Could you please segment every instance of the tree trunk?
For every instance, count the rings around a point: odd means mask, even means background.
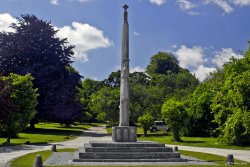
[[[179,132],[178,129],[174,128],[173,127],[173,132],[174,142],[179,142],[180,140]]]
[[[31,129],[35,129],[35,125],[31,120],[29,128]]]
[[[10,143],[10,136],[8,134],[7,141],[6,141],[9,145]]]
[[[35,124],[38,123],[38,119],[35,117],[31,119],[29,128],[31,129],[35,129]]]
[[[143,135],[144,137],[147,136],[147,129],[145,128],[143,128]]]

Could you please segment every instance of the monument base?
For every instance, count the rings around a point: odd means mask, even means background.
[[[112,127],[112,141],[117,142],[137,142],[137,129],[136,127],[126,126],[115,126],[117,127]]]

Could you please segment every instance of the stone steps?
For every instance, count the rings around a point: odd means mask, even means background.
[[[100,152],[89,152],[81,153],[80,151],[79,156],[79,158],[82,159],[163,159],[176,158],[180,158],[180,153],[174,152],[132,152],[134,153],[128,152],[124,152],[120,153],[116,152],[104,152],[106,153]]]
[[[152,142],[104,142],[90,141],[89,144],[83,146],[99,147],[165,147],[165,145],[160,143]]]
[[[187,162],[187,160],[178,158],[170,158],[168,159],[75,159],[72,161],[77,162]]]
[[[80,150],[78,151],[83,152],[172,152],[172,148],[164,147],[82,147],[78,149]]]
[[[173,152],[173,149],[165,146],[164,144],[153,142],[115,142],[111,141],[103,142],[91,141],[83,146],[83,147],[79,148],[79,151],[74,153],[73,160],[75,162],[186,162],[186,160],[180,158],[180,153],[176,152]]]

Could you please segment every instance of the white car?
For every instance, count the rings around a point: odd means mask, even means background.
[[[154,124],[150,127],[150,131],[153,132],[159,131],[160,130],[164,130],[168,131],[169,129],[169,128],[165,123],[164,121],[154,121]]]

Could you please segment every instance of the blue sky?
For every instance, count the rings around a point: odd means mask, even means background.
[[[125,3],[129,5],[130,47],[130,63],[131,71],[144,71],[149,62],[152,55],[156,54],[160,51],[172,52],[178,59],[182,67],[187,68],[201,80],[205,78],[206,74],[220,67],[232,56],[240,58],[241,56],[239,51],[245,51],[248,46],[247,42],[250,38],[250,0],[0,0],[0,31],[13,31],[7,27],[12,23],[16,21],[15,17],[20,17],[21,14],[34,14],[40,18],[51,21],[54,26],[59,29],[58,37],[67,37],[71,44],[76,45],[75,52],[75,62],[73,65],[85,78],[90,78],[100,80],[107,78],[110,73],[119,69],[121,56],[121,37],[123,13],[122,7]]]

